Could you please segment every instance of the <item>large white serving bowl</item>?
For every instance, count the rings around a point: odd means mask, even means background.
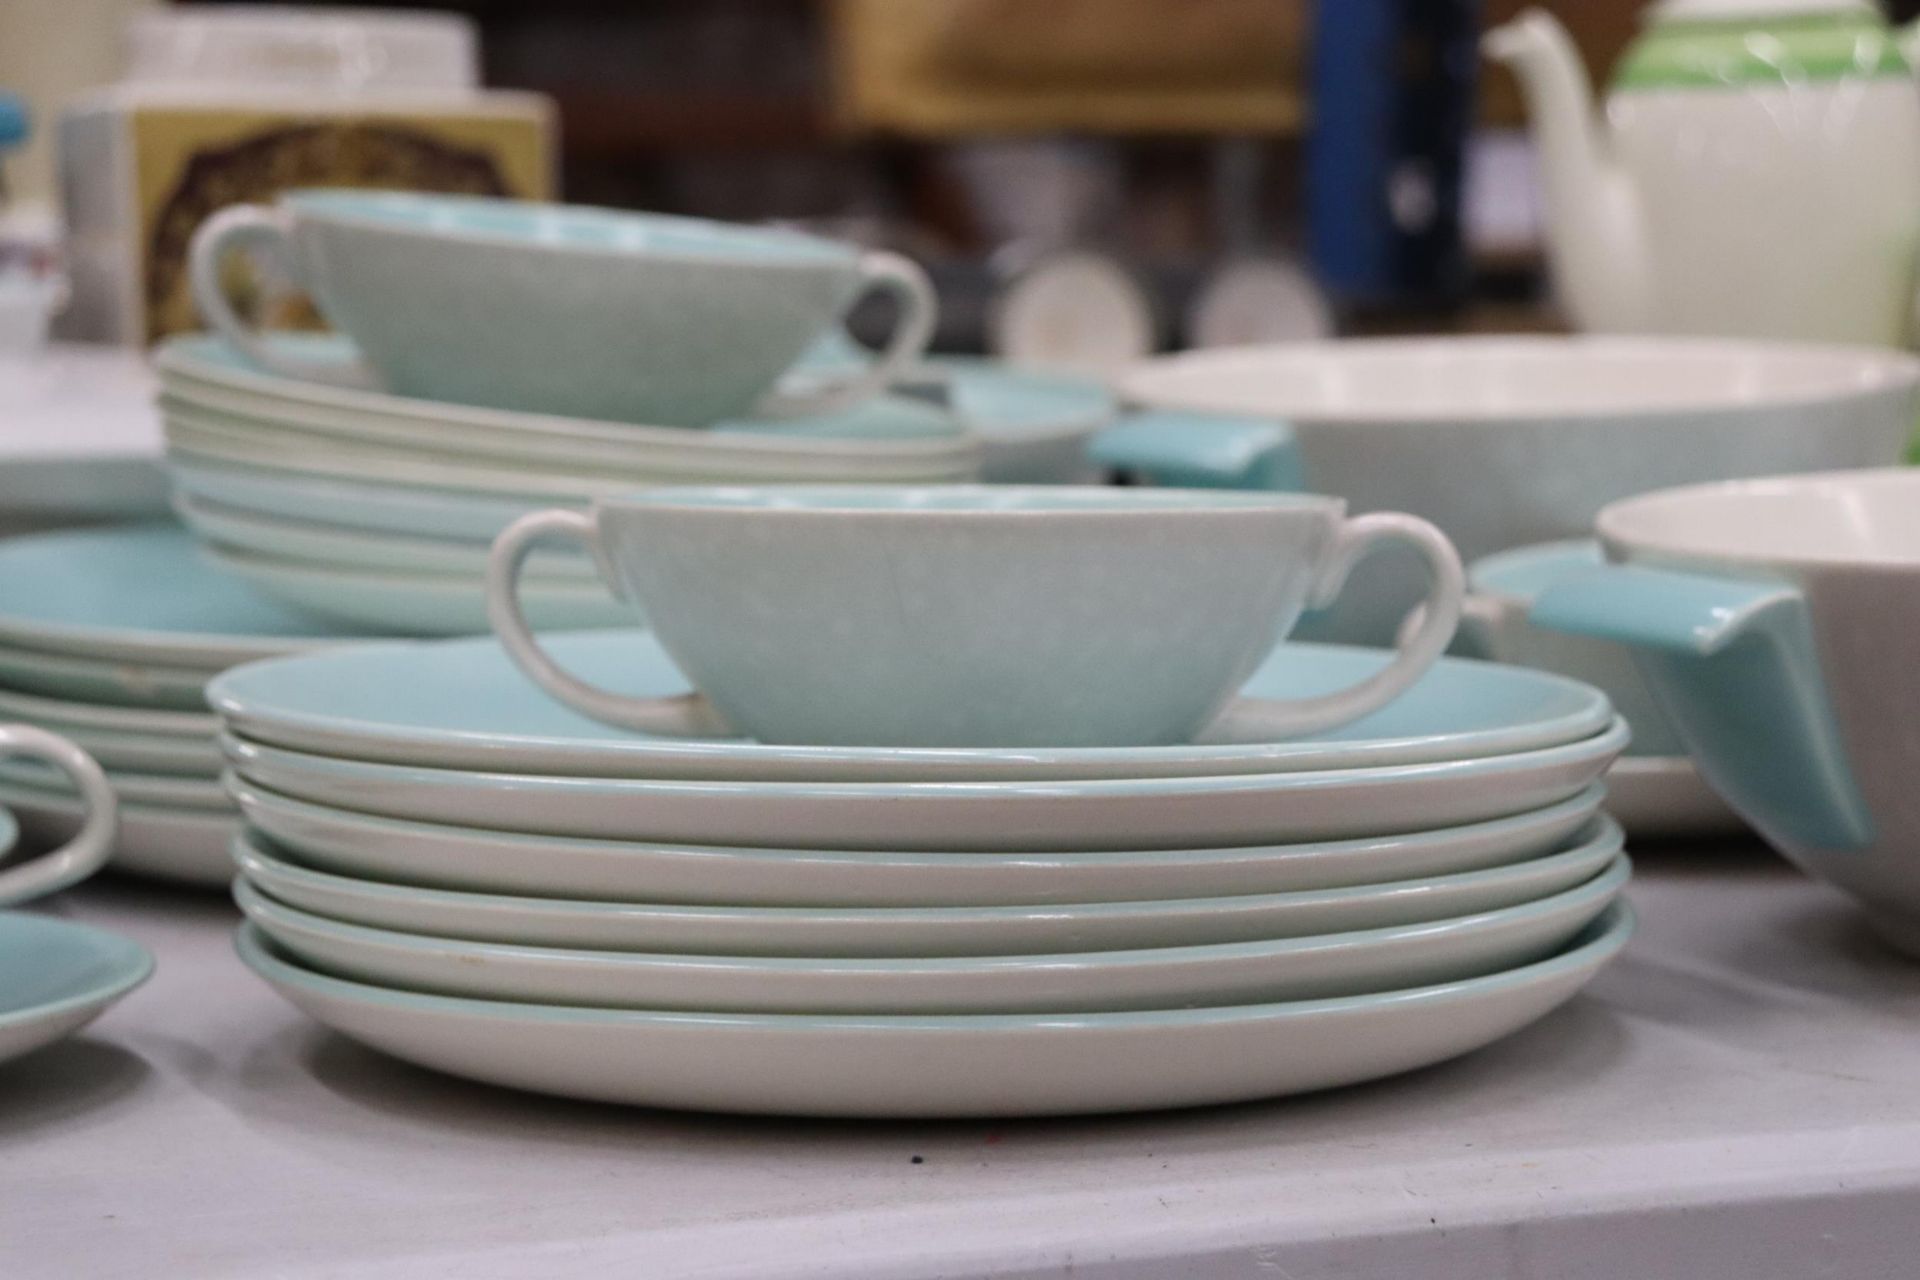
[[[1027,954],[1231,943],[1410,924],[1513,906],[1572,888],[1600,873],[1621,851],[1618,826],[1601,825],[1580,843],[1547,855],[1482,870],[1369,885],[1227,897],[978,907],[928,906],[892,908],[683,906],[646,904],[588,904],[582,909],[598,916],[596,943],[613,949],[676,953],[803,956],[896,956]]]
[[[1461,824],[1522,813],[1575,796],[1601,775],[1627,742],[1627,729],[1617,720],[1608,731],[1572,744],[1473,760],[1374,768],[1217,777],[965,783],[786,783],[657,781],[434,769],[313,755],[223,736],[223,749],[241,779],[297,798],[400,818],[467,824],[553,835],[751,845],[796,844],[825,848],[1105,850],[1329,839]]]
[[[385,818],[295,799],[230,778],[231,790],[252,831],[267,838],[276,855],[259,869],[277,895],[325,914],[425,929],[463,936],[598,947],[626,935],[594,908],[623,903],[849,907],[984,906],[1221,896],[1334,888],[1477,870],[1542,856],[1576,841],[1600,807],[1597,785],[1552,806],[1486,822],[1338,841],[1104,852],[846,850],[654,843],[526,834]]]
[[[1292,424],[1309,488],[1347,498],[1353,511],[1405,510],[1438,523],[1468,560],[1528,543],[1587,536],[1601,506],[1626,496],[1689,482],[1896,463],[1914,427],[1920,360],[1901,351],[1734,340],[1594,337],[1450,337],[1349,340],[1188,352],[1147,362],[1121,378],[1121,394],[1133,404],[1272,416]],[[1395,583],[1384,564],[1354,585],[1330,626],[1343,638],[1384,642],[1418,594],[1411,569]]]
[[[1539,960],[1563,947],[1610,904],[1629,878],[1628,860],[1621,856],[1596,878],[1563,892],[1511,907],[1412,925],[1214,945],[1022,955],[870,957],[766,957],[569,949],[446,938],[338,921],[279,903],[243,877],[234,894],[246,917],[288,955],[321,972],[391,987],[449,995],[599,1007],[747,1012],[919,1014],[1030,1013],[1211,1006],[1350,995],[1475,977]]]
[[[328,1027],[409,1062],[490,1083],[605,1102],[738,1112],[875,1117],[1066,1114],[1224,1103],[1354,1083],[1424,1066],[1479,1048],[1532,1023],[1569,999],[1625,945],[1633,930],[1632,911],[1620,901],[1565,951],[1536,963],[1481,978],[1364,996],[1203,1009],[1031,1015],[737,1015],[591,1009],[422,995],[328,977],[287,961],[249,925],[237,941],[242,961],[297,1007]]]

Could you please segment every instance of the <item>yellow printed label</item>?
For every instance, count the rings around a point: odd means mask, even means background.
[[[423,116],[382,110],[301,115],[256,110],[139,109],[130,121],[139,232],[141,284],[148,341],[200,327],[186,284],[187,247],[203,219],[231,203],[268,202],[287,189],[314,186],[344,186],[548,198],[552,193],[549,122],[540,110]],[[244,299],[250,284],[235,282]]]

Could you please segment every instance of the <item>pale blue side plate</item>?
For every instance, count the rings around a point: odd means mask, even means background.
[[[22,536],[0,543],[0,640],[56,651],[131,652],[157,662],[203,662],[215,656],[229,661],[286,652],[300,642],[354,636],[313,616],[278,603],[204,561],[195,539],[181,526],[169,523],[147,523]]]

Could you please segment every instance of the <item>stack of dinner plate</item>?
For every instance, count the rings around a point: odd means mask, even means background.
[[[580,1098],[723,1111],[873,1116],[1098,1112],[1252,1099],[1376,1078],[1460,1055],[1522,1028],[1569,999],[1624,944],[1632,926],[1620,829],[1601,813],[1601,778],[1626,736],[1604,694],[1548,673],[1444,658],[1394,701],[1343,727],[1292,740],[1133,747],[858,747],[651,735],[584,720],[533,686],[492,638],[346,645],[229,670],[209,688],[246,831],[235,840],[244,963],[319,1022],[404,1060],[483,1081]],[[649,632],[605,630],[545,637],[547,652],[576,677],[624,696],[674,698],[689,686]],[[1285,643],[1257,670],[1244,695],[1287,700],[1353,684],[1389,660],[1380,652]]]
[[[203,697],[206,682],[235,663],[287,653],[352,634],[272,601],[206,564],[194,539],[176,524],[145,524],[21,536],[0,543],[0,721],[30,724],[56,732],[84,748],[104,766],[121,803],[115,867],[170,879],[220,885],[230,874],[225,848],[236,825],[232,803],[219,784],[218,726]],[[0,798],[37,843],[63,837],[80,822],[81,798],[46,766],[10,759],[0,763]]]
[[[250,364],[219,338],[188,335],[162,346],[156,360],[176,509],[219,565],[276,597],[348,624],[390,633],[449,636],[485,630],[484,567],[489,540],[520,514],[653,485],[691,482],[932,483],[976,478],[981,467],[982,442],[957,413],[916,398],[884,395],[843,411],[795,419],[731,422],[700,430],[595,421],[406,397],[265,371]],[[585,557],[556,553],[542,556],[527,578],[529,603],[549,625],[581,627],[630,623],[634,613],[606,596]],[[1034,390],[1022,402],[1039,441],[1049,420],[1077,426],[1102,407],[1098,397]],[[271,338],[271,346],[318,364],[353,365],[352,343],[337,337],[291,335]]]

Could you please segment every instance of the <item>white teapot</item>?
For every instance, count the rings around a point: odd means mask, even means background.
[[[1920,92],[1902,45],[1913,37],[1893,30],[1866,0],[1657,0],[1613,74],[1603,119],[1595,116],[1585,71],[1563,26],[1536,9],[1487,34],[1484,51],[1513,68],[1528,106],[1545,188],[1550,260],[1562,298],[1578,327],[1595,331],[1703,334],[1906,345],[1913,335],[1916,252],[1920,250]]]

